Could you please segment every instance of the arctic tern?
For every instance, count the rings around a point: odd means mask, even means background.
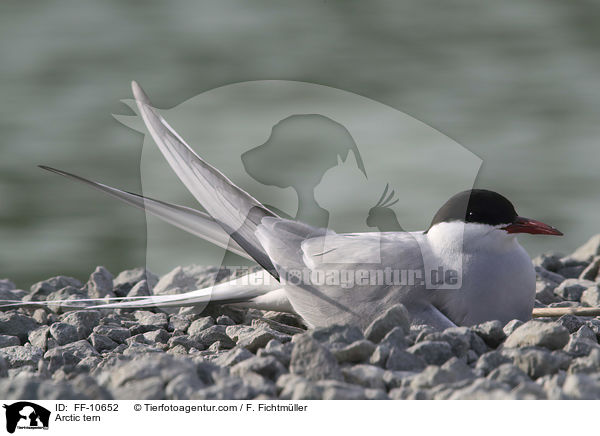
[[[400,302],[405,306],[415,324],[429,324],[437,328],[475,324],[490,320],[530,319],[535,300],[535,271],[529,256],[516,239],[518,233],[562,235],[557,229],[538,221],[518,216],[511,202],[496,192],[480,189],[467,190],[452,197],[437,211],[427,231],[405,232],[338,233],[280,217],[233,183],[228,178],[197,155],[150,104],[148,97],[137,83],[133,81],[132,88],[141,115],[149,132],[174,172],[208,213],[130,193],[59,170],[44,166],[42,168],[84,183],[148,212],[177,227],[254,261],[263,268],[260,272],[207,288],[181,294],[145,297],[130,301],[109,302],[100,308],[185,306],[216,301],[263,309],[293,312],[301,316],[309,327],[348,323],[364,328],[388,308]],[[356,274],[350,287],[334,281],[348,272]],[[449,284],[429,279],[432,272],[449,280]],[[378,280],[364,279],[364,271],[376,271]],[[323,272],[327,280],[309,280]],[[107,301],[90,299],[80,302]]]

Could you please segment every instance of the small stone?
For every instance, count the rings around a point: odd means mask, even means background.
[[[562,352],[550,352],[541,348],[527,348],[523,349],[512,350],[510,354],[515,365],[528,374],[531,378],[536,379],[545,375],[553,374],[562,369],[567,370],[571,360],[567,354]]]
[[[521,383],[528,382],[531,380],[527,374],[515,365],[511,363],[504,363],[499,366],[490,372],[487,376],[488,379],[504,383],[508,385],[513,388]]]
[[[592,261],[594,257],[600,255],[600,234],[597,234],[588,240],[585,244],[581,246],[572,253],[568,258],[575,260],[575,261],[590,262]]]
[[[150,290],[155,286],[158,281],[158,277],[144,268],[141,267],[121,272],[113,281],[114,291],[117,296],[121,297],[125,297],[135,285],[142,281],[146,281],[147,286]]]
[[[503,329],[504,332],[507,337],[515,330],[519,327],[524,324],[522,320],[513,319],[506,324]]]
[[[275,339],[282,343],[291,341],[291,337],[275,331],[267,327],[256,328],[250,327],[246,327],[245,329],[238,331],[235,335],[230,337],[237,343],[237,345],[245,348],[252,352],[256,352],[259,348],[263,348],[270,340]]]
[[[581,326],[585,324],[585,320],[577,316],[569,314],[565,314],[558,319],[557,322],[565,327],[571,333],[576,332]]]
[[[554,291],[555,294],[561,298],[568,301],[580,301],[583,293],[588,287],[594,286],[594,282],[572,278],[569,278],[562,282]]]
[[[339,363],[358,363],[367,361],[374,351],[376,347],[371,341],[365,339],[356,341],[351,344],[339,349],[334,349],[333,353]]]
[[[97,351],[101,353],[113,350],[119,345],[108,336],[95,333],[93,333],[89,336],[89,340],[91,344]]]
[[[115,398],[124,399],[148,400],[153,399],[166,399],[166,388],[173,381],[172,392],[181,392],[181,384],[184,380],[189,386],[198,388],[206,383],[200,377],[200,367],[190,359],[163,353],[152,353],[136,355],[128,361],[119,362],[108,371],[104,371],[97,377],[101,385],[107,388]],[[174,382],[175,378],[179,378],[179,382]],[[176,384],[178,388],[174,389]]]
[[[430,388],[445,384],[455,383],[459,381],[471,379],[475,376],[470,368],[463,362],[455,357],[453,357],[441,366],[427,366],[422,372],[415,376],[410,381],[410,387],[414,389]]]
[[[44,354],[44,358],[49,362],[49,369],[51,373],[58,369],[62,369],[66,371],[70,371],[83,359],[90,356],[96,356],[98,355],[97,351],[93,348],[87,340],[81,340],[62,346],[56,347],[49,350]]]
[[[271,356],[260,357],[256,356],[244,360],[234,365],[231,369],[231,374],[234,375],[243,376],[250,371],[258,374],[268,379],[275,381],[281,375],[288,372],[286,368],[275,357]]]
[[[389,308],[380,316],[373,321],[365,330],[365,338],[377,344],[391,330],[396,327],[402,328],[405,333],[409,333],[410,323],[410,316],[406,308],[400,303]]]
[[[535,266],[539,266],[551,272],[555,272],[563,266],[561,260],[562,256],[555,254],[543,254],[531,260]]]
[[[160,278],[160,279],[154,287],[153,290],[154,295],[168,295],[177,294],[202,288],[207,286],[201,286],[207,277],[206,272],[206,268],[200,268],[196,266],[188,266],[184,267],[178,266],[170,272]]]
[[[10,346],[17,346],[21,344],[20,340],[17,336],[5,335],[0,335],[0,348],[4,348]]]
[[[95,298],[114,297],[116,296],[113,291],[113,276],[107,269],[99,265],[91,275],[85,287],[90,298]]]
[[[493,350],[480,356],[476,363],[475,368],[476,370],[485,376],[501,365],[507,363],[512,363],[512,359],[500,351]]]
[[[280,323],[274,320],[262,317],[263,318],[252,320],[252,326],[255,327],[261,327],[261,326],[270,328],[278,332],[288,335],[300,334],[305,332],[307,330],[300,328]]]
[[[393,347],[404,348],[408,347],[408,343],[404,329],[401,327],[395,327],[391,330],[381,339],[380,344],[387,344]]]
[[[590,340],[595,343],[598,343],[596,334],[589,325],[585,324],[584,324],[570,337],[577,339],[585,339]]]
[[[169,316],[168,331],[175,332],[183,333],[187,331],[192,321],[187,316],[177,315],[174,314]]]
[[[588,265],[586,262],[585,264],[568,266],[562,268],[557,271],[557,273],[568,279],[575,279],[579,277],[583,272],[587,266]]]
[[[584,290],[581,296],[581,303],[585,306],[596,307],[600,306],[600,288],[597,284],[589,287]]]
[[[439,341],[431,341],[425,340],[414,345],[408,348],[407,351],[423,359],[428,365],[441,365],[451,358],[453,354],[451,346],[447,342]]]
[[[278,359],[284,366],[289,367],[293,346],[292,342],[282,343],[273,338],[264,348],[259,349],[257,353],[258,357],[272,356]]]
[[[223,354],[214,360],[212,362],[220,366],[227,367],[235,365],[243,361],[255,356],[245,348],[237,346]]]
[[[38,323],[30,317],[14,312],[0,312],[0,334],[11,335],[17,336],[22,343],[26,342],[29,332],[37,328],[38,327]]]
[[[131,332],[126,328],[122,327],[118,325],[110,324],[105,324],[94,327],[93,332],[99,335],[105,335],[113,341],[120,344],[124,342],[131,337]]]
[[[225,315],[220,315],[216,320],[216,324],[221,325],[229,326],[230,325],[235,325],[235,321],[232,320],[229,316]]]
[[[82,339],[87,338],[94,328],[94,327],[98,325],[101,317],[100,312],[96,310],[82,310],[84,311],[71,312],[62,318],[62,322],[74,326],[77,330],[79,338]]]
[[[600,256],[596,256],[590,264],[584,269],[579,277],[580,279],[587,280],[595,282],[599,280],[600,262]]]
[[[130,298],[137,297],[144,297],[152,295],[152,293],[150,289],[146,280],[142,280],[134,285],[126,295],[126,296]]]
[[[358,340],[365,339],[361,331],[358,327],[349,325],[332,325],[332,326],[316,328],[307,332],[314,339],[321,343],[325,343],[331,346],[335,344],[342,344],[347,345]]]
[[[36,309],[32,315],[33,319],[40,324],[47,324],[48,322],[48,318],[47,314],[45,310],[41,308],[37,309]]]
[[[188,352],[192,347],[198,350],[202,350],[206,348],[200,343],[192,339],[186,335],[180,335],[178,336],[174,336],[168,339],[167,344],[169,348],[173,348],[177,346],[181,346]]]
[[[540,280],[550,281],[556,283],[557,285],[561,283],[561,282],[565,280],[565,277],[561,276],[562,275],[547,270],[538,266],[535,267],[535,268],[537,279]]]
[[[565,352],[574,357],[580,357],[589,355],[593,349],[600,349],[600,347],[594,337],[593,341],[589,339],[572,336],[567,344],[564,348]]]
[[[161,329],[166,329],[168,326],[168,321],[166,313],[155,313],[141,310],[137,310],[134,314],[135,319],[138,321],[138,324],[130,329],[132,334],[138,334],[143,333],[154,330]]]
[[[373,365],[361,364],[344,368],[342,371],[346,382],[359,385],[368,388],[385,390],[386,388],[383,378],[385,372],[383,369]]]
[[[66,300],[83,299],[88,298],[88,295],[80,289],[72,286],[67,286],[49,294],[45,299],[46,301],[51,302],[57,301],[56,303],[46,306],[49,310],[57,314],[60,314],[70,310],[72,307],[72,305],[61,301]]]
[[[163,329],[154,330],[149,332],[144,333],[143,336],[150,344],[155,344],[159,343],[166,344],[170,338],[170,334]]]
[[[214,325],[215,323],[212,317],[203,317],[196,320],[192,322],[186,332],[191,336],[197,335],[202,331]]]
[[[69,343],[74,342],[80,339],[78,333],[77,328],[72,325],[62,322],[56,322],[51,325],[49,331],[50,335],[54,338],[59,345],[65,345]]]
[[[31,286],[30,293],[23,299],[26,301],[43,301],[51,293],[59,290],[68,286],[76,288],[81,288],[82,284],[80,281],[74,278],[65,276],[57,276],[44,281],[38,282]]]
[[[47,350],[47,342],[49,334],[49,326],[42,326],[30,332],[28,336],[28,339],[31,344],[32,345],[41,349],[45,351]]]
[[[587,356],[580,357],[573,360],[570,365],[568,369],[568,373],[596,373],[600,372],[600,350],[597,348],[593,348]]]
[[[214,325],[201,331],[197,335],[193,335],[192,338],[200,343],[206,347],[210,347],[214,343],[218,341],[224,346],[228,348],[232,348],[236,345],[234,341],[226,334],[226,327],[224,326]]]
[[[308,333],[305,333],[300,335],[296,335],[293,339],[294,346],[291,357],[290,370],[292,374],[298,375],[313,381],[329,379],[342,381],[343,377],[336,359],[328,349],[323,346]]]
[[[503,324],[497,320],[493,320],[482,323],[472,327],[472,330],[477,334],[484,340],[486,344],[492,348],[496,348],[506,339],[506,335],[503,329]]]
[[[563,391],[570,399],[587,400],[596,400],[600,399],[600,378],[597,373],[593,375],[580,373],[581,374],[569,374],[567,375],[563,384]]]
[[[383,380],[386,387],[389,390],[401,387],[402,386],[408,384],[407,380],[411,379],[419,373],[411,371],[396,371],[386,370],[383,376]]]
[[[169,381],[165,388],[165,395],[167,399],[176,400],[189,400],[198,390],[203,389],[205,385],[196,375],[189,372],[178,375]]]
[[[548,323],[532,320],[515,329],[511,335],[507,338],[504,344],[505,348],[514,348],[530,346],[535,346],[544,347],[552,350],[564,347],[569,340],[569,331],[563,326],[557,322]]]
[[[385,368],[389,370],[398,371],[419,371],[426,367],[426,361],[420,356],[396,347],[391,347],[385,363]]]
[[[560,301],[561,301],[561,298],[557,296],[554,292],[558,285],[557,283],[550,281],[544,280],[536,281],[536,299],[542,303],[546,305]]]
[[[43,351],[39,348],[27,343],[22,346],[11,346],[0,349],[0,355],[5,359],[8,364],[9,368],[16,368],[26,366],[34,367],[37,368],[38,362],[42,359]]]

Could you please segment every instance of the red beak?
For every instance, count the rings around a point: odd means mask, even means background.
[[[564,234],[553,227],[539,221],[532,219],[521,217],[517,217],[513,223],[503,228],[505,230],[509,233],[518,233],[541,234],[562,236]]]

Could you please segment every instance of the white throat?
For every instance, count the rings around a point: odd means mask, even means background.
[[[514,234],[509,234],[498,226],[459,222],[443,222],[435,225],[426,233],[430,251],[444,266],[458,270],[462,280],[460,289],[444,291],[436,291],[435,301],[439,308],[456,323],[462,325],[469,325],[491,319],[498,319],[505,322],[515,319],[530,319],[535,297],[535,272],[529,256],[518,242]]]

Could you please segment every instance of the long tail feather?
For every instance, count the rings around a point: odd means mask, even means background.
[[[59,305],[64,308],[87,309],[107,309],[130,308],[159,307],[178,307],[213,302],[234,302],[238,303],[250,300],[256,297],[262,297],[273,291],[280,289],[281,285],[265,271],[260,271],[223,283],[181,294],[152,296],[99,298],[88,298],[25,302],[17,300],[0,300],[0,307],[14,307],[33,306],[40,307]],[[263,299],[265,305],[269,304],[269,299]]]
[[[151,135],[170,166],[188,189],[218,224],[260,265],[276,278],[280,279],[271,260],[254,233],[264,217],[278,217],[258,201],[237,186],[220,172],[200,158],[171,127],[150,104],[148,97],[136,82],[132,82],[132,89],[137,102],[140,113]]]
[[[248,259],[253,260],[208,214],[194,209],[165,202],[115,188],[60,170],[40,164],[40,168],[88,185],[124,202],[138,208],[146,211],[170,224]]]

